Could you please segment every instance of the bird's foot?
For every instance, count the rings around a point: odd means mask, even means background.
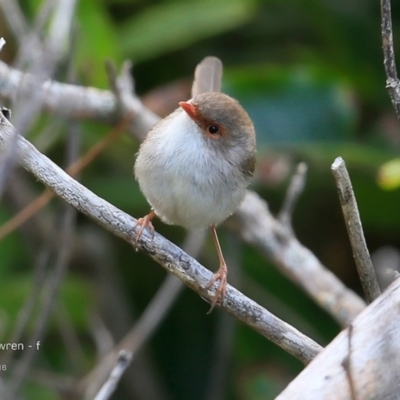
[[[210,314],[219,301],[221,306],[223,305],[227,284],[227,276],[228,272],[227,267],[224,263],[219,269],[213,276],[204,289],[208,289],[218,280],[220,281],[217,289],[216,290],[214,298],[211,303],[211,307],[207,314]]]
[[[145,228],[148,228],[152,235],[152,238],[154,238],[154,234],[155,232],[154,227],[151,221],[156,215],[154,211],[151,211],[150,213],[141,218],[139,218],[133,228],[134,230],[137,226],[141,226],[136,236],[136,238],[134,242],[136,249],[137,247],[137,243],[141,236]]]

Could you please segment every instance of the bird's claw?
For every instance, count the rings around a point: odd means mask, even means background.
[[[137,248],[137,244],[145,228],[148,228],[150,232],[152,235],[152,239],[154,238],[155,230],[153,225],[151,221],[154,216],[152,212],[150,214],[138,219],[136,223],[133,228],[134,230],[137,226],[141,226],[136,236],[136,238],[134,242],[136,248]]]
[[[216,290],[214,298],[211,303],[211,307],[207,314],[210,314],[219,301],[222,307],[226,291],[227,281],[227,270],[226,266],[221,266],[217,272],[216,272],[208,283],[205,287],[205,289],[209,289],[218,279],[220,282],[218,287]]]

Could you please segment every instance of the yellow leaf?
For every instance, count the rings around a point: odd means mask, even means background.
[[[393,190],[400,187],[400,158],[396,158],[389,161],[384,164],[379,168],[377,178],[378,183],[381,188],[387,190]]]

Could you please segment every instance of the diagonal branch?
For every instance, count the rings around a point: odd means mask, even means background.
[[[346,168],[344,160],[340,157],[337,157],[331,167],[336,183],[340,201],[351,245],[356,266],[367,301],[370,303],[380,295],[380,289],[376,275],[367,246],[363,231],[360,217],[353,189],[349,175]]]
[[[272,261],[279,270],[303,289],[318,304],[330,314],[343,326],[347,326],[365,307],[365,303],[361,298],[348,288],[330,271],[323,265],[311,251],[301,244],[293,234],[283,225],[276,220],[269,211],[266,203],[255,193],[249,191],[241,207],[234,215],[230,221],[235,229],[240,233],[244,241],[253,245],[267,258]]]
[[[329,313],[343,326],[347,326],[364,307],[365,303],[326,268],[320,262],[309,250],[300,244],[293,234],[283,230],[284,226],[280,223],[269,213],[266,203],[255,195],[250,195],[254,202],[249,209],[248,195],[242,206],[236,214],[244,223],[238,226],[243,238],[256,247],[282,272],[299,285],[323,308]],[[44,106],[49,112],[66,114],[72,118],[84,118],[111,122],[121,116],[120,109],[122,98],[118,99],[112,92],[59,83],[54,81],[46,81],[41,88],[48,94],[43,97]],[[147,132],[159,118],[145,107],[135,95],[126,91],[123,95],[123,109],[134,117],[126,129],[141,141]],[[24,74],[8,66],[0,61],[0,96],[7,98],[23,83],[21,79]]]
[[[347,326],[361,310],[365,307],[365,303],[353,292],[349,289],[325,267],[320,262],[308,249],[301,245],[291,232],[283,232],[282,225],[270,214],[264,201],[258,198],[255,205],[258,212],[248,208],[249,203],[247,198],[236,214],[246,226],[246,230],[238,227],[244,240],[258,248],[268,259],[273,261],[276,267],[304,289],[317,303],[329,313],[343,326]],[[46,92],[46,96],[42,96],[45,108],[52,113],[61,113],[73,118],[95,119],[110,122],[121,117],[121,110],[135,117],[126,129],[138,139],[142,140],[147,132],[158,119],[155,115],[144,106],[137,97],[128,90],[124,90],[123,96],[116,96],[111,92],[50,81],[46,81],[42,86],[42,90]],[[31,75],[27,75],[6,65],[0,61],[0,96],[7,98],[26,80],[33,79]],[[122,79],[130,65],[124,64],[122,75]],[[249,196],[255,200],[256,196]],[[262,219],[264,224],[259,224]]]
[[[30,172],[40,181],[65,201],[106,229],[131,244],[136,236],[133,230],[136,220],[97,196],[71,177],[40,152],[30,142],[19,136],[18,145],[18,160],[21,166]],[[318,344],[278,318],[231,286],[228,286],[223,308],[227,312],[305,363],[310,362],[322,348]],[[207,290],[203,289],[213,274],[176,246],[157,233],[152,240],[151,235],[144,233],[138,241],[138,247],[145,252],[168,271],[176,276],[186,285],[210,302],[214,296],[214,288]],[[6,151],[10,141],[15,132],[14,127],[0,114],[0,153]]]

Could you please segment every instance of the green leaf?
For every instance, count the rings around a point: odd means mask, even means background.
[[[197,1],[175,2],[162,3],[146,9],[142,12],[126,22],[120,29],[120,41],[123,51],[132,55],[135,61],[140,61],[164,54],[172,50],[183,48],[197,41],[234,28],[249,20],[254,11],[254,2],[247,0],[199,0]]]
[[[80,73],[86,76],[87,80],[92,86],[103,87],[108,87],[108,82],[104,64],[108,58],[117,63],[121,58],[118,46],[116,46],[117,41],[116,31],[103,3],[93,0],[85,0],[78,2],[77,13],[79,23],[78,28],[77,53],[77,57]]]

